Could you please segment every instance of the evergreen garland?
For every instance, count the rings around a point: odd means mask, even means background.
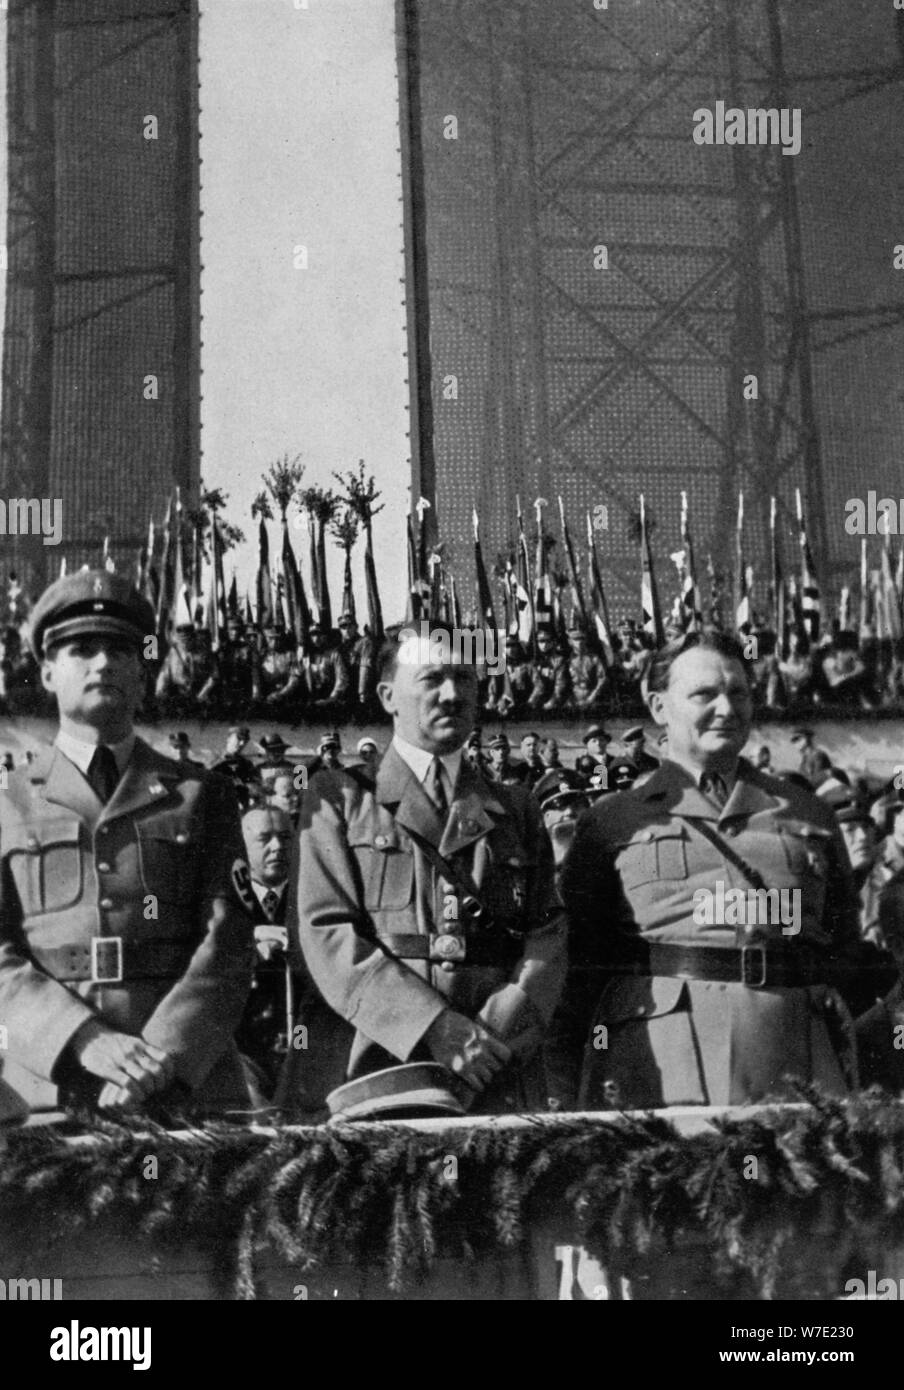
[[[146,1236],[160,1253],[188,1242],[207,1252],[224,1295],[248,1300],[257,1296],[261,1261],[275,1258],[310,1273],[342,1266],[384,1270],[389,1291],[403,1295],[417,1286],[436,1260],[477,1261],[525,1247],[532,1230],[555,1230],[557,1241],[582,1245],[605,1266],[637,1280],[683,1250],[708,1251],[711,1296],[826,1298],[841,1291],[845,1262],[856,1253],[862,1266],[882,1260],[880,1251],[904,1243],[904,1106],[877,1090],[849,1099],[828,1099],[808,1087],[803,1110],[776,1109],[720,1122],[712,1131],[681,1137],[663,1116],[620,1117],[611,1121],[543,1116],[517,1127],[486,1124],[426,1133],[399,1125],[284,1128],[271,1135],[217,1121],[175,1133],[141,1120],[133,1125],[92,1118],[86,1141],[83,1124],[13,1130],[0,1164],[0,1248],[27,1250],[31,1231],[62,1238],[92,1227]],[[157,1179],[144,1177],[147,1158],[157,1158]]]

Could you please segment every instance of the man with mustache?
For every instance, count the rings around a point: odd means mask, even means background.
[[[152,654],[156,619],[150,605],[121,576],[88,569],[53,583],[34,606],[30,635],[45,689],[56,698],[60,722],[55,744],[11,776],[0,802],[0,1018],[6,1030],[5,1077],[34,1109],[90,1105],[105,1111],[142,1110],[152,1103],[209,1110],[248,1104],[248,1095],[233,1037],[250,987],[254,956],[250,913],[254,905],[232,788],[225,779],[160,755],[134,733],[133,720],[145,686],[145,658]]]
[[[438,1062],[460,1077],[478,1112],[546,1107],[548,1092],[539,1049],[564,981],[564,924],[554,885],[552,851],[538,808],[525,788],[491,784],[462,754],[477,711],[477,671],[455,649],[454,632],[433,623],[430,643],[409,629],[386,642],[379,661],[377,693],[394,726],[393,739],[373,775],[323,771],[312,778],[303,801],[294,879],[290,947],[300,950],[320,995],[310,994],[295,1017],[306,1029],[307,1050],[290,1050],[277,1103],[311,1118],[323,1118],[325,1098],[334,1087],[398,1063]],[[433,647],[435,633],[451,640]]]
[[[778,1089],[787,1074],[843,1093],[853,1082],[850,1017],[834,985],[850,986],[843,968],[857,956],[857,916],[847,856],[830,810],[807,790],[763,774],[740,756],[753,724],[748,671],[740,644],[728,635],[687,634],[654,654],[645,679],[650,713],[668,733],[668,754],[658,770],[633,789],[600,799],[581,819],[559,883],[570,919],[575,966],[557,1037],[557,1057],[570,1048],[577,1091],[562,1096],[563,1104],[589,1108],[751,1103]],[[772,907],[741,920],[735,910],[708,914],[699,905],[714,902],[721,890],[741,889],[745,903],[768,903],[761,890],[797,890],[801,917],[792,935]]]

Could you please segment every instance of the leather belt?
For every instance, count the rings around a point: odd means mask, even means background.
[[[187,940],[124,941],[121,937],[95,937],[86,942],[64,947],[30,948],[36,963],[61,982],[90,981],[100,984],[119,984],[127,980],[159,978],[174,979],[182,975],[198,943]]]
[[[511,950],[506,954],[506,946],[520,950],[520,944],[511,937],[505,938],[497,935],[481,936],[447,932],[423,934],[378,934],[377,941],[394,955],[403,959],[424,959],[434,962],[451,962],[508,968],[512,964]]]
[[[622,956],[602,967],[615,973],[648,976],[673,976],[706,981],[740,983],[750,988],[799,988],[828,983],[829,970],[826,963],[820,961],[814,952],[796,946],[784,950],[778,945],[753,944],[741,947],[709,947],[670,943],[650,942],[637,945],[636,953]]]

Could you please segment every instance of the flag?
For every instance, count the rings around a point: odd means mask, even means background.
[[[569,565],[573,602],[577,610],[574,620],[578,622],[582,630],[589,636],[590,625],[572,539],[567,524],[562,497],[558,495],[558,502],[560,523],[564,546]]]
[[[888,534],[886,531],[880,556],[881,576],[885,616],[886,634],[894,641],[900,641],[902,634],[901,612],[899,598],[892,569]]]
[[[646,525],[644,494],[640,493],[641,590],[642,625],[644,631],[657,647],[662,644],[664,637],[663,625]]]
[[[426,615],[429,603],[430,587],[420,560],[420,548],[416,534],[414,517],[409,513],[407,520],[409,588],[406,622],[416,622]]]
[[[860,590],[859,642],[864,642],[868,635],[867,631],[870,621],[870,615],[871,607],[870,603],[871,593],[869,583],[867,540],[864,536],[861,541]]]
[[[110,544],[110,536],[106,535],[103,542],[102,559],[103,568],[109,573],[113,574],[116,570],[115,562],[111,553]]]
[[[558,612],[557,601],[547,562],[547,549],[541,511],[546,504],[546,499],[537,498],[535,503],[537,530],[534,571],[534,611],[535,627],[537,631],[544,629],[551,632],[556,630]]]
[[[699,631],[702,627],[702,609],[699,588],[697,582],[692,542],[689,530],[687,492],[681,491],[681,518],[680,523],[683,557],[682,591],[681,596],[681,620],[685,631]]]
[[[771,572],[770,595],[772,607],[772,624],[776,637],[776,652],[780,660],[787,656],[786,605],[785,585],[781,564],[777,531],[777,500],[772,495],[770,505],[770,548]]]
[[[311,622],[311,614],[303,584],[302,577],[291,544],[288,526],[284,516],[282,522],[282,567],[285,583],[285,594],[287,607],[288,627],[293,636],[296,647],[307,649]]]
[[[365,586],[368,612],[367,625],[371,637],[378,642],[383,640],[384,632],[382,609],[377,580],[377,574],[374,553],[371,520],[369,511],[365,521],[365,545],[364,558]]]
[[[588,587],[590,608],[593,616],[593,626],[605,662],[608,668],[614,664],[614,650],[611,635],[611,628],[595,543],[591,514],[587,511],[586,518],[588,553]]]
[[[748,582],[748,571],[744,564],[743,551],[743,527],[744,511],[743,492],[739,492],[736,530],[735,610],[735,628],[739,633],[750,627],[751,620],[750,593]]]
[[[812,644],[816,644],[819,637],[821,613],[821,596],[808,540],[802,505],[800,489],[796,489],[796,504],[801,554],[801,613],[804,629]]]
[[[239,607],[237,589],[237,582],[235,568],[233,568],[231,582],[228,595],[227,604],[227,612],[229,616],[237,618],[239,615]]]
[[[160,566],[160,575],[157,596],[156,616],[157,620],[156,624],[158,637],[165,637],[173,593],[173,551],[172,542],[173,498],[170,494],[164,521],[164,535]]]
[[[222,544],[216,514],[211,512],[211,546],[212,558],[208,578],[208,590],[206,598],[206,625],[211,635],[211,647],[213,651],[218,651],[225,637],[227,609],[222,560]]]
[[[257,626],[260,630],[272,625],[275,620],[269,564],[269,541],[263,514],[259,519],[259,535],[258,540],[259,550],[258,567],[256,581]]]
[[[474,556],[477,579],[477,586],[478,608],[481,623],[486,627],[495,631],[497,626],[493,605],[491,590],[483,559],[479,533],[479,518],[475,508],[472,512],[472,519],[474,543]]]
[[[525,615],[521,627],[528,635],[522,639],[526,644],[526,650],[536,656],[536,617],[533,592],[529,577],[530,569],[526,534],[525,534],[520,500],[520,496],[516,496],[516,510],[519,533],[519,546],[517,556],[517,598],[519,609]],[[526,610],[521,609],[521,596],[526,600]]]

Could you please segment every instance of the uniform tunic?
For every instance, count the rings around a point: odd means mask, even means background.
[[[53,1108],[62,1102],[57,1083],[71,1082],[86,1100],[104,1084],[68,1061],[67,1045],[83,1022],[96,1017],[114,1029],[136,1035],[173,1055],[177,1077],[204,1107],[248,1103],[234,1036],[249,989],[254,961],[250,889],[234,794],[226,781],[159,755],[139,738],[113,798],[104,806],[81,771],[56,748],[46,750],[29,767],[13,773],[0,800],[0,1023],[8,1034],[3,1076],[35,1108]],[[122,980],[97,984],[88,976],[93,939],[121,939]],[[94,974],[117,975],[115,944],[99,953]]]
[[[830,812],[811,793],[758,772],[742,758],[731,794],[721,810],[680,766],[667,761],[639,787],[596,803],[583,817],[562,873],[561,891],[571,922],[575,963],[568,1004],[557,1027],[558,1066],[565,1104],[573,1101],[574,1066],[584,1048],[577,1102],[584,1108],[746,1103],[755,1101],[777,1087],[785,1073],[820,1081],[833,1092],[847,1089],[838,1050],[849,1035],[849,1019],[839,997],[825,985],[755,988],[739,982],[614,973],[599,993],[603,975],[579,967],[604,967],[629,939],[729,948],[738,945],[736,927],[694,921],[695,891],[753,887],[747,877],[708,841],[693,819],[707,821],[761,877],[769,889],[800,888],[800,933],[784,936],[780,921],[756,928],[768,948],[838,960],[857,944],[856,906],[845,849]],[[588,1021],[608,1031],[587,1032]]]
[[[554,885],[551,848],[535,803],[524,788],[492,786],[463,759],[445,827],[416,776],[394,747],[389,746],[373,782],[324,771],[311,780],[304,799],[295,869],[297,917],[290,925],[290,948],[300,949],[317,989],[302,999],[295,1022],[308,1028],[306,1049],[291,1049],[277,1103],[309,1112],[321,1110],[327,1093],[345,1081],[400,1062],[430,1059],[423,1038],[430,1025],[447,1008],[482,1019],[525,1063],[507,1068],[492,1091],[482,1094],[475,1110],[546,1105],[545,1078],[535,1065],[542,1035],[555,1009],[565,974],[565,929]],[[462,898],[431,863],[414,838],[419,835],[468,871],[495,926],[482,921],[471,929],[478,940],[492,931],[491,960],[478,964],[397,957],[376,938],[456,930],[449,922],[450,899]]]

